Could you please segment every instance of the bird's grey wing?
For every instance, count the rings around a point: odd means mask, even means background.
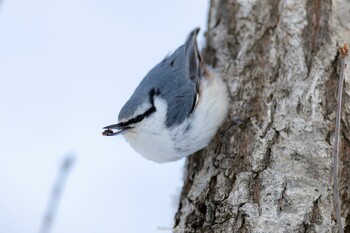
[[[198,49],[196,37],[200,29],[196,27],[189,35],[185,43],[185,58],[184,60],[186,69],[188,73],[189,78],[195,83],[197,88],[199,88],[199,80],[203,75],[203,61]]]
[[[160,65],[167,66],[167,67],[160,70],[171,71],[160,76],[165,83],[164,88],[161,92],[163,97],[167,100],[168,105],[167,126],[170,127],[175,124],[179,124],[188,117],[189,117],[195,107],[197,95],[199,88],[199,81],[203,74],[203,62],[198,50],[196,38],[199,28],[195,28],[189,35],[184,45],[180,47],[171,55],[164,60]]]

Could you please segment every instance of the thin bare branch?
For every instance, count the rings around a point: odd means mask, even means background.
[[[51,230],[54,218],[57,211],[61,195],[63,190],[70,171],[75,161],[75,156],[73,155],[69,155],[64,158],[64,159],[62,163],[58,174],[52,190],[43,220],[39,233],[49,233]]]
[[[339,233],[343,233],[344,232],[341,219],[340,205],[339,190],[338,167],[339,155],[340,133],[341,124],[342,102],[343,86],[345,75],[345,70],[347,67],[347,63],[345,58],[348,56],[348,46],[345,42],[344,46],[339,49],[340,57],[340,73],[338,89],[337,105],[336,116],[335,142],[334,148],[333,163],[333,175],[334,187],[333,191],[334,201],[334,205],[338,227]]]

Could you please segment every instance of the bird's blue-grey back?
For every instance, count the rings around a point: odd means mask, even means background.
[[[191,114],[196,100],[196,94],[202,73],[202,62],[197,48],[196,37],[199,29],[195,29],[190,34],[185,44],[179,47],[174,53],[167,57],[160,63],[153,68],[144,78],[136,89],[131,97],[122,108],[119,114],[119,122],[123,119],[130,119],[134,114],[137,108],[143,104],[146,101],[151,104],[153,98],[157,96],[164,99],[168,105],[167,111],[166,122],[168,127],[181,123]]]

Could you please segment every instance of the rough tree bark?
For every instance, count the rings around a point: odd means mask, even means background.
[[[217,137],[206,149],[187,158],[185,179],[178,210],[175,219],[175,231],[210,232],[338,232],[333,207],[332,155],[334,136],[336,99],[339,67],[338,46],[350,40],[350,1],[341,0],[211,0],[207,36],[207,44],[204,54],[205,60],[221,72],[228,86],[231,101],[229,114]],[[347,74],[345,81],[344,102],[339,168],[340,180],[341,213],[345,232],[350,232],[350,81]]]

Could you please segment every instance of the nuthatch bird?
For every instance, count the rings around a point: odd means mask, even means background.
[[[189,35],[184,45],[180,46],[174,53],[168,56],[151,70],[141,82],[132,95],[121,110],[118,117],[119,123],[104,127],[103,135],[107,136],[122,135],[137,152],[147,159],[160,163],[174,161],[200,150],[207,146],[224,120],[227,113],[228,105],[227,87],[219,75],[210,68],[204,65],[203,60],[198,50],[196,38],[199,28],[195,28]]]

